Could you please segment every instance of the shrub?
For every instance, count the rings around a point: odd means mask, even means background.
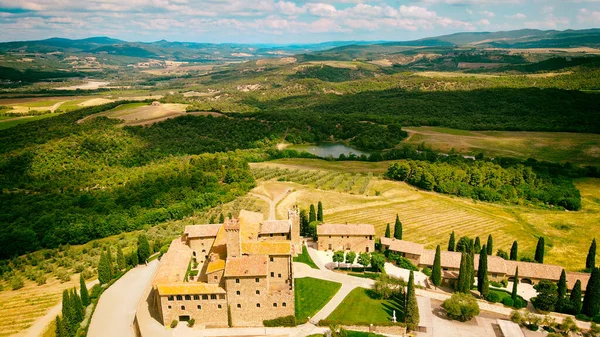
[[[266,327],[292,327],[296,326],[296,323],[295,316],[291,315],[290,316],[286,316],[277,318],[270,320],[264,320],[262,324]]]
[[[594,316],[592,320],[595,323],[600,323],[600,314],[599,314],[595,316]]]
[[[539,330],[539,326],[536,324],[527,324],[526,326],[529,330],[533,331],[537,331]]]
[[[417,271],[420,269],[417,267],[409,260],[408,259],[398,255],[393,254],[395,255],[390,254],[390,259],[393,259],[398,267],[409,270]]]
[[[516,310],[514,310],[511,312],[510,319],[511,321],[517,324],[522,324],[523,320],[523,318],[520,311]]]
[[[514,308],[519,309],[524,308],[526,306],[526,302],[520,298],[516,298],[518,299],[514,300],[514,305],[513,303]]]
[[[178,321],[177,320],[173,320],[170,325],[171,328],[175,328],[178,324]]]
[[[187,323],[188,327],[193,327],[195,323],[195,319],[191,318]]]
[[[514,303],[513,299],[510,297],[505,297],[502,301],[502,302],[505,306],[512,307],[513,307]]]
[[[0,285],[0,291],[3,291],[4,289],[3,285],[1,283]]]
[[[500,302],[501,299],[499,294],[495,292],[489,292],[487,296],[486,300],[490,301],[488,302],[496,303]]]
[[[100,285],[98,284],[96,284],[91,288],[90,293],[90,299],[98,299],[100,295],[102,289]]]
[[[424,274],[429,277],[432,275],[432,270],[430,268],[426,267],[422,270],[423,274]]]
[[[583,321],[590,322],[592,319],[584,314],[580,313],[575,316],[577,320]]]
[[[502,279],[501,282],[503,288],[506,288],[508,285],[508,280],[506,279]]]
[[[462,322],[468,321],[479,314],[480,310],[476,300],[470,294],[458,293],[454,293],[451,298],[444,301],[442,306],[446,311],[447,315],[449,318],[458,320]]]
[[[22,278],[18,276],[13,276],[15,277],[11,278],[10,283],[12,290],[16,290],[20,289],[24,287],[24,282]]]
[[[40,285],[46,284],[46,276],[42,274],[43,275],[38,275],[35,277],[35,281],[38,286],[42,286]]]

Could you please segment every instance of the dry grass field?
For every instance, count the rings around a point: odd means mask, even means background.
[[[600,160],[600,134],[544,132],[482,131],[484,132],[458,130],[438,127],[410,127],[405,129],[411,136],[402,143],[417,145],[423,142],[432,147],[433,150],[447,153],[453,148],[460,153],[474,155],[481,152],[490,157],[503,156],[515,157],[525,159],[532,157],[537,159],[558,162],[569,162],[584,165],[597,165]]]
[[[150,125],[167,119],[181,116],[186,114],[186,110],[187,104],[169,104],[149,105],[146,103],[127,103],[110,110],[88,116],[78,121],[77,123],[81,123],[87,120],[102,116],[122,120],[124,125],[134,126],[137,125]]]
[[[322,201],[324,205],[325,221],[331,223],[365,223],[374,225],[378,235],[383,235],[387,223],[393,223],[397,213],[404,226],[404,239],[422,243],[433,249],[438,243],[445,249],[451,232],[455,231],[457,236],[479,237],[484,242],[491,233],[494,238],[494,251],[501,249],[508,251],[514,239],[519,242],[520,255],[533,257],[538,236],[543,235],[546,240],[546,262],[564,265],[567,270],[579,270],[583,268],[591,239],[590,234],[600,231],[600,179],[584,179],[577,182],[583,198],[583,209],[578,212],[559,211],[519,206],[475,202],[469,199],[447,196],[419,190],[402,182],[388,181],[376,176],[371,178],[363,194],[319,187],[312,182],[302,184],[280,180],[289,179],[282,172],[291,165],[288,161],[253,164],[253,170],[263,176],[258,183],[266,188],[291,188],[295,190],[277,205],[278,218],[285,218],[287,210],[293,203],[307,209],[309,205]],[[306,160],[305,171],[328,171],[331,179],[349,180],[343,168],[335,169],[331,162],[315,160]],[[282,171],[265,182],[264,171],[268,169]],[[298,159],[294,164],[296,175],[300,174],[302,163]],[[319,163],[325,166],[317,170]]]

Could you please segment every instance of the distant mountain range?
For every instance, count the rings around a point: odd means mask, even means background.
[[[173,42],[163,40],[149,43],[124,41],[107,37],[94,37],[76,40],[57,38],[35,41],[20,41],[0,43],[0,53],[16,52],[27,53],[50,53],[54,52],[92,54],[108,54],[138,58],[158,58],[194,62],[240,59],[281,56],[322,51],[334,48],[354,45],[365,48],[369,45],[376,45],[381,47],[390,46],[458,47],[463,46],[486,48],[559,48],[588,47],[600,48],[600,29],[570,30],[565,31],[524,29],[523,30],[492,32],[467,32],[410,41],[337,41],[314,44],[292,44],[288,45],[254,44]]]

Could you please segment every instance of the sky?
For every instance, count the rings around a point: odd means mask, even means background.
[[[466,31],[495,31],[528,28],[565,30],[600,27],[600,0],[346,0],[287,1],[283,0],[0,0],[0,41],[33,40],[55,37],[76,39],[94,36],[106,36],[131,41],[155,41],[159,40],[224,43],[267,43],[271,44],[312,43],[328,41],[369,40],[402,41]]]

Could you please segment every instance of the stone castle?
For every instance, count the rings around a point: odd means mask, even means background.
[[[264,220],[262,214],[242,210],[237,219],[228,219],[222,224],[196,225],[187,226],[181,238],[173,240],[167,253],[162,257],[160,265],[153,282],[153,298],[163,324],[168,327],[173,320],[182,321],[194,319],[196,325],[207,327],[237,327],[262,326],[264,321],[294,314],[294,286],[292,257],[300,253],[302,248],[300,234],[298,209],[294,208],[289,211],[287,220]]]

